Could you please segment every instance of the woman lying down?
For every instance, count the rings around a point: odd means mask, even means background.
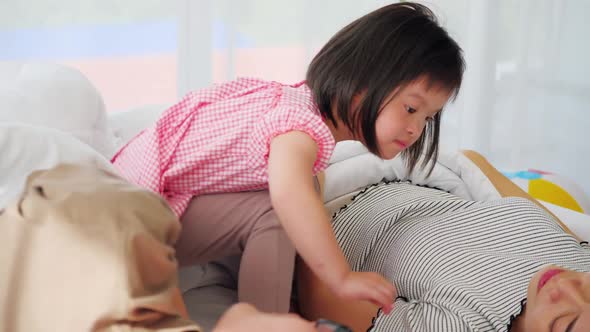
[[[246,305],[236,305],[224,315],[215,330],[219,332],[266,331],[331,331],[335,325],[317,318],[325,318],[350,326],[355,331],[366,331],[372,324],[372,331],[534,331],[542,332],[587,331],[590,326],[590,275],[590,254],[587,244],[581,244],[549,213],[525,199],[513,198],[487,202],[466,201],[442,191],[414,186],[407,182],[372,185],[333,218],[336,234],[351,265],[357,270],[379,271],[395,283],[398,293],[393,312],[386,316],[368,303],[342,302],[332,294],[302,265],[298,272],[300,307],[309,322],[292,315],[263,314]],[[172,247],[180,227],[172,212],[156,195],[130,185],[113,175],[93,168],[64,166],[31,175],[20,200],[0,211],[0,241],[4,246],[0,254],[0,290],[4,291],[0,314],[0,331],[200,331],[197,325],[182,318],[183,307],[176,297],[176,266]],[[484,171],[504,196],[527,196],[521,190],[497,172],[477,154],[469,153],[469,157]]]
[[[309,320],[323,317],[343,323],[357,331],[365,331],[372,325],[371,331],[496,331],[573,332],[590,331],[590,268],[590,249],[586,242],[581,243],[552,215],[528,199],[513,197],[484,202],[468,201],[440,190],[400,182],[376,184],[358,194],[350,204],[339,211],[333,219],[335,234],[354,271],[379,271],[396,285],[398,293],[392,313],[386,315],[368,303],[344,303],[336,299],[304,266],[299,272],[301,307]],[[527,196],[521,190],[501,175],[480,156],[468,151],[467,156],[481,168],[503,196]]]

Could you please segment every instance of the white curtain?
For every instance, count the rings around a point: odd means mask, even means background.
[[[177,31],[178,11],[174,3],[166,0],[0,0],[0,61],[17,62],[49,62],[63,64],[77,69],[85,75],[100,92],[109,112],[121,111],[147,104],[166,104],[174,102],[177,92],[176,62],[177,58]]]
[[[468,68],[465,77],[465,85],[456,105],[456,122],[444,133],[455,132],[451,147],[478,149],[498,166],[507,169],[520,169],[533,168],[561,174],[571,178],[590,194],[590,173],[585,165],[590,164],[590,143],[585,133],[590,124],[590,85],[586,79],[590,73],[590,65],[585,58],[590,50],[587,36],[590,32],[590,24],[585,16],[590,10],[590,2],[582,0],[506,1],[465,1],[465,7],[446,12],[449,26],[465,49]],[[449,3],[456,3],[450,0],[435,2],[443,12]],[[468,17],[462,22],[456,18]]]
[[[122,110],[151,103],[169,104],[189,90],[241,76],[254,76],[288,83],[302,80],[309,62],[318,49],[337,31],[352,20],[392,1],[364,0],[142,0],[9,0],[0,2],[0,40],[3,46],[0,60],[44,60],[60,62],[79,68],[101,91],[110,111]],[[434,10],[441,22],[464,49],[467,65],[463,87],[457,101],[448,107],[443,118],[442,149],[451,150],[470,148],[480,151],[499,168],[505,170],[538,169],[570,177],[590,195],[590,144],[585,133],[590,127],[590,66],[589,62],[590,0],[432,0],[424,3]]]
[[[432,0],[424,3],[434,10],[441,22],[464,49],[467,65],[463,86],[457,101],[448,107],[443,120],[442,146],[446,151],[466,148],[478,150],[500,169],[513,170],[537,169],[568,176],[590,193],[590,142],[586,134],[590,127],[590,65],[587,59],[590,52],[590,24],[586,14],[590,12],[590,0]],[[324,0],[320,1],[260,0],[181,0],[179,71],[179,93],[240,76],[255,76],[287,82],[303,79],[307,65],[314,54],[333,34],[350,21],[391,1]]]

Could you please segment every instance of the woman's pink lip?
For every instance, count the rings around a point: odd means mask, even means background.
[[[537,292],[539,292],[547,283],[551,279],[555,276],[564,271],[560,269],[551,269],[542,274],[541,276],[538,283]]]

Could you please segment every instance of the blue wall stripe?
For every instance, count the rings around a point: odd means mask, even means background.
[[[176,53],[177,47],[177,27],[176,20],[167,20],[129,24],[79,25],[48,29],[21,29],[0,31],[0,60],[10,60],[80,58],[107,57],[112,56],[129,56],[151,54]],[[222,22],[216,21],[213,25],[213,47],[219,49],[227,47],[226,38],[226,28]],[[254,43],[239,33],[236,37],[236,47],[251,47]]]
[[[136,24],[84,25],[47,29],[24,29],[4,31],[0,31],[0,44],[2,48],[0,59],[4,60],[21,59],[78,58],[112,56],[119,56],[175,52],[177,43],[176,21],[171,20]]]

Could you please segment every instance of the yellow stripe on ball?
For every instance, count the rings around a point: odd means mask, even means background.
[[[529,194],[534,197],[541,200],[579,212],[584,213],[583,210],[576,200],[564,189],[554,183],[541,179],[529,180],[528,190]]]

